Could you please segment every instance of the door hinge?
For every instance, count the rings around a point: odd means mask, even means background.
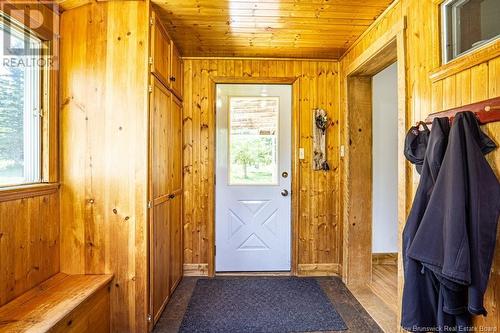
[[[214,256],[216,256],[216,245],[214,245]]]
[[[153,63],[153,57],[149,57],[149,64],[152,65]]]
[[[151,209],[152,207],[152,201],[148,201],[147,207],[149,208],[147,209]]]
[[[150,25],[154,25],[154,18],[151,17],[150,20]]]
[[[148,322],[152,322],[152,315],[151,314],[147,314],[147,320]]]
[[[216,185],[216,175],[214,175],[214,185]]]
[[[152,93],[153,92],[153,88],[152,85],[149,85],[148,89],[149,93]]]

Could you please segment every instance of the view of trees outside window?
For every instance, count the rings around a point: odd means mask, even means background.
[[[39,181],[40,169],[40,119],[39,115],[40,99],[40,69],[32,66],[27,66],[22,62],[5,61],[13,58],[20,59],[27,58],[26,54],[19,55],[8,53],[5,49],[6,45],[13,50],[18,49],[23,51],[25,38],[29,38],[30,46],[41,44],[40,40],[6,26],[0,22],[0,133],[0,185],[14,185]],[[31,59],[37,55],[30,55]]]
[[[277,161],[278,157],[277,140],[278,136],[278,121],[279,99],[274,97],[231,97],[230,102],[230,175],[229,183],[232,185],[253,184],[275,184],[277,180],[278,165]]]
[[[17,183],[23,180],[23,171],[24,154],[23,150],[24,142],[23,126],[24,110],[24,70],[17,68],[11,68],[1,67],[0,70],[0,184],[11,182]]]

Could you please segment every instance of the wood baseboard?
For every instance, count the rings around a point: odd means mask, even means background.
[[[340,264],[298,264],[297,276],[341,276],[342,267]],[[184,272],[184,276],[208,276],[208,264],[184,264],[183,267]],[[259,274],[262,275],[291,275],[287,272],[284,273],[283,272],[270,274],[268,273]],[[241,273],[241,275],[247,275],[250,273]]]
[[[298,276],[341,276],[342,268],[341,264],[299,264],[297,271]]]
[[[373,253],[372,256],[372,264],[391,265],[397,265],[398,258],[398,254],[396,253]]]
[[[184,264],[183,266],[183,270],[184,276],[208,276],[208,264]]]

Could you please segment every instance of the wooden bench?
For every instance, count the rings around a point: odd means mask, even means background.
[[[20,332],[88,332],[94,333],[109,332],[109,321],[110,315],[109,302],[109,284],[113,275],[70,275],[59,273],[28,291],[0,308],[0,332],[7,332],[11,333]]]

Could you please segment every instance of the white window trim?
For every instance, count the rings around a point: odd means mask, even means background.
[[[469,0],[446,0],[440,5],[441,19],[441,39],[442,61],[443,65],[468,54],[500,38],[500,34],[487,40],[484,40],[477,44],[473,47],[459,54],[460,47],[459,30],[457,26],[457,7],[471,1]],[[453,37],[453,41],[449,41],[448,38],[449,34],[447,20],[448,14],[448,10],[452,10],[452,29],[451,33]],[[448,54],[448,43],[453,43],[450,45],[452,53],[450,58]],[[451,8],[448,8],[449,4],[453,4]]]

